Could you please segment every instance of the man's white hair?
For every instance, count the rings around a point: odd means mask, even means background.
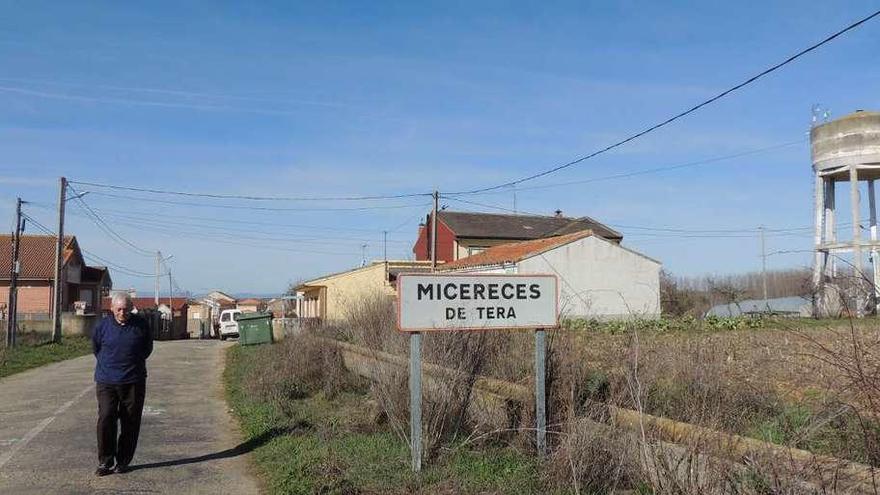
[[[131,305],[131,297],[127,292],[123,292],[119,291],[120,292],[115,292],[111,294],[111,304],[114,305],[123,304],[127,306]]]

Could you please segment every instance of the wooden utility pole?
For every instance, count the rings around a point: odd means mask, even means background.
[[[383,246],[384,260],[386,263],[388,259],[387,256],[387,236],[388,232],[387,230],[383,230]]]
[[[56,247],[55,269],[53,299],[52,330],[52,341],[60,344],[62,336],[62,321],[63,297],[62,272],[63,262],[65,209],[66,197],[67,181],[65,177],[60,177],[59,182],[58,223]]]
[[[16,343],[17,331],[17,280],[20,273],[20,239],[22,228],[21,223],[21,208],[22,202],[21,198],[17,198],[16,205],[16,211],[15,230],[13,238],[12,261],[11,268],[10,285],[7,309],[7,325],[6,344],[7,348],[14,347]]]
[[[768,301],[767,281],[766,264],[766,260],[767,256],[766,252],[765,235],[765,230],[763,226],[759,227],[761,244],[762,270],[762,282],[763,296],[764,310],[770,313],[770,309]]]
[[[160,267],[162,259],[161,250],[156,252],[155,277],[155,281],[154,300],[157,310],[159,305],[160,276]]]
[[[436,270],[437,256],[437,217],[439,206],[439,192],[434,190],[433,197],[433,205],[431,219],[431,264],[432,272]]]

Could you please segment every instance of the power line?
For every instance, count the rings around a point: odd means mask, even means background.
[[[450,197],[443,195],[442,198],[457,202],[485,208],[497,210],[522,216],[526,215],[531,216],[545,217],[550,216],[542,214],[529,212],[521,210],[515,210],[508,208],[495,205],[472,201],[454,197]]]
[[[521,192],[592,183],[659,173],[709,164],[753,155],[777,150],[799,144],[803,143],[807,140],[801,139],[797,140],[785,142],[770,146],[742,152],[684,163],[628,172],[577,180],[535,186],[516,188],[517,193]],[[486,191],[481,194],[505,194],[509,191]],[[447,196],[456,193],[445,193]]]
[[[185,227],[189,233],[194,233],[228,237],[236,239],[241,238],[241,235],[234,235],[234,233],[247,234],[247,238],[253,240],[261,240],[287,242],[335,244],[334,242],[321,242],[325,241],[344,241],[365,242],[363,237],[278,237],[277,234],[285,234],[281,231],[270,232],[264,230],[236,228],[213,225],[202,225],[189,222],[180,222],[142,218],[124,215],[108,214],[109,218],[119,218],[124,220],[115,222],[115,225],[123,225],[141,229],[164,229],[169,231],[173,227]],[[409,244],[409,241],[397,240],[389,240],[390,243]],[[272,237],[255,236],[250,234],[261,234]]]
[[[117,270],[125,274],[137,277],[153,278],[157,275],[136,270],[120,265],[100,256],[85,249],[80,246],[80,250],[88,257],[112,267]],[[22,216],[28,220],[35,226],[50,236],[57,236],[57,233],[53,231],[26,213],[22,213]]]
[[[411,222],[422,217],[423,213],[419,212],[414,216],[409,218],[395,227],[386,231],[390,234],[397,232]]]
[[[641,226],[608,222],[601,223],[616,228],[648,231],[653,233],[641,233],[631,234],[627,237],[640,236],[651,236],[655,237],[666,235],[672,237],[682,237],[682,234],[692,234],[696,237],[703,233],[706,237],[752,237],[759,234],[759,227],[719,229],[688,229],[669,227]],[[813,226],[766,228],[765,232],[778,236],[795,235],[812,235]],[[517,211],[505,207],[452,197],[447,199],[458,202],[511,213],[517,213]],[[518,210],[520,214],[545,218],[550,216],[536,213],[525,212]],[[851,223],[842,223],[837,226],[851,225]]]
[[[197,231],[206,231],[210,233],[231,233],[257,234],[274,235],[283,234],[286,232],[282,230],[269,231],[265,230],[243,228],[235,226],[213,225],[208,225],[190,222],[160,219],[156,219],[156,215],[150,215],[149,217],[110,213],[104,213],[108,218],[119,219],[124,221],[114,223],[118,225],[127,225],[138,227],[145,225],[162,227],[177,226],[188,228],[190,232]],[[339,237],[317,236],[306,234],[310,237],[295,237],[287,238],[288,240],[304,242],[320,240],[347,240],[360,242],[364,239],[360,237]],[[389,241],[399,243],[407,241]]]
[[[202,216],[180,215],[175,213],[174,218],[193,220],[204,222],[218,223],[226,226],[231,223],[234,224],[257,225],[276,227],[287,227],[291,228],[346,232],[376,233],[375,229],[348,227],[337,227],[313,225],[280,223],[274,222],[264,222],[257,220],[239,220],[227,218],[222,218]],[[156,212],[136,211],[126,210],[124,214],[100,208],[93,208],[94,211],[101,213],[106,217],[128,217],[139,220],[144,218],[151,219],[156,218]],[[44,209],[54,210],[55,206],[43,203],[33,203],[32,206],[36,206]]]
[[[238,239],[235,238],[199,235],[195,235],[167,229],[149,228],[148,230],[173,238],[178,239],[182,237],[203,241],[209,239],[212,244],[222,244],[246,247],[252,249],[260,249],[271,250],[290,253],[307,254],[333,255],[344,256],[360,256],[360,253],[352,252],[339,252],[323,250],[309,250],[279,247],[262,242],[247,242],[243,240],[239,242],[235,240],[224,240],[227,239]]]
[[[325,211],[329,212],[344,211],[361,211],[378,210],[397,209],[418,207],[423,208],[430,205],[428,204],[386,205],[382,206],[369,206],[345,208],[284,208],[268,207],[216,204],[197,203],[167,200],[134,196],[127,196],[90,190],[91,194],[119,199],[124,199],[130,201],[140,201],[161,204],[168,204],[209,208],[232,209],[258,211],[304,212],[312,212]]]
[[[626,138],[598,150],[576,159],[529,176],[494,186],[446,194],[474,194],[512,186],[552,174],[612,150],[663,127],[723,98],[728,95],[748,85],[811,52],[880,15],[879,10],[853,23],[778,63],[706,100],[699,103],[656,124],[650,126]]]
[[[127,249],[131,250],[137,254],[148,256],[153,256],[153,253],[134,244],[123,237],[114,230],[82,199],[82,195],[73,187],[68,185],[68,188],[72,190],[76,195],[74,197],[88,215],[91,220],[102,230],[109,235],[113,240]]]
[[[432,193],[411,193],[386,195],[312,197],[266,196],[205,193],[165,190],[89,182],[71,180],[70,183],[102,188],[127,191],[190,197],[198,197],[216,199],[234,199],[256,201],[362,201],[377,200],[400,199],[418,197],[430,197]]]

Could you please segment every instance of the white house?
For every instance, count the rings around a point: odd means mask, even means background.
[[[563,317],[578,317],[604,319],[616,319],[632,317],[655,318],[660,316],[660,300],[659,277],[662,263],[596,235],[590,229],[570,234],[543,239],[499,245],[474,255],[438,266],[440,272],[532,274],[553,274],[558,276],[560,291],[560,309]]]

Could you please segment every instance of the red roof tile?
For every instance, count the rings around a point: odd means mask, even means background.
[[[504,244],[489,248],[479,253],[439,266],[437,270],[444,271],[473,267],[501,265],[507,263],[513,263],[592,235],[592,230],[584,230],[579,232],[548,238]]]
[[[50,280],[54,279],[55,261],[56,237],[45,235],[21,235],[20,250],[21,271],[19,275],[19,279],[31,279]],[[0,279],[9,280],[11,273],[13,238],[11,234],[0,235]],[[66,263],[74,253],[75,236],[65,236],[65,242],[64,259]]]

